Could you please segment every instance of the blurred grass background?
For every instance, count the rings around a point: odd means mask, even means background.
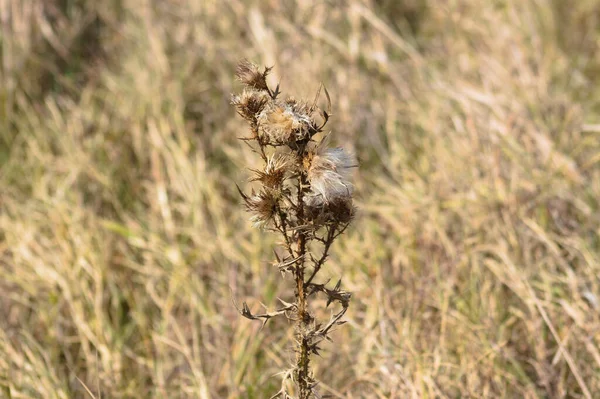
[[[322,391],[338,398],[555,398],[600,397],[600,2],[595,0],[396,0],[263,1],[163,0],[0,0],[1,45],[0,137],[0,398],[267,398],[278,390],[277,372],[289,365],[291,329],[283,319],[263,329],[238,315],[230,299],[247,300],[253,309],[276,305],[278,296],[288,300],[291,287],[270,264],[275,237],[252,229],[235,188],[249,176],[244,168],[257,160],[237,138],[246,128],[229,103],[229,94],[240,89],[233,79],[235,64],[244,56],[258,64],[275,65],[271,83],[281,82],[284,94],[311,98],[322,81],[332,96],[334,115],[329,125],[338,144],[356,150],[362,166],[356,176],[359,215],[352,229],[336,244],[325,274],[339,276],[354,295],[347,321],[315,364]]]

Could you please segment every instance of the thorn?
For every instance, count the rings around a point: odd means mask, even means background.
[[[323,86],[323,87],[325,94],[327,98],[327,114],[330,114],[331,112],[332,105],[331,104],[331,99],[329,94],[328,91],[324,85]]]
[[[324,86],[323,83],[320,83],[319,87],[316,93],[313,103],[310,108],[311,111],[315,110],[317,107],[317,103],[320,96],[321,91]]]
[[[341,285],[341,279],[339,279],[334,289],[334,291],[338,291]]]
[[[286,307],[290,307],[291,308],[296,306],[296,304],[294,303],[290,303],[285,301],[280,298],[276,298]]]
[[[277,261],[277,263],[281,263],[281,260],[274,247],[273,250],[275,257]]]
[[[276,87],[271,96],[274,99],[278,98],[277,97],[280,93],[279,88],[280,90],[280,83],[278,83]]]

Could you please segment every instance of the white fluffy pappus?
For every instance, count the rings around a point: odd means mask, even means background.
[[[283,104],[273,103],[264,108],[257,118],[259,125],[260,134],[267,139],[270,144],[275,145],[283,145],[295,141],[305,139],[308,134],[308,130],[314,124],[309,114],[305,113],[303,109],[293,104]]]
[[[352,196],[353,186],[350,180],[351,176],[351,169],[358,166],[355,156],[351,153],[341,148],[325,148],[326,140],[320,144],[310,161],[310,165],[307,171],[307,175],[314,195],[319,196],[326,202],[330,201],[337,198],[348,198]]]

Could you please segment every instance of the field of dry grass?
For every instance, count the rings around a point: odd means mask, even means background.
[[[356,151],[361,164],[356,177],[357,220],[336,244],[325,274],[340,276],[353,297],[345,324],[315,363],[322,393],[338,398],[599,398],[600,392],[600,1],[524,0],[330,0],[326,1],[106,0],[0,0],[1,47],[0,106],[0,398],[267,398],[279,390],[278,372],[292,363],[291,326],[281,319],[265,326],[240,318],[231,299],[246,300],[254,311],[289,298],[291,280],[283,280],[271,263],[274,237],[252,229],[234,184],[246,185],[247,165],[256,160],[237,138],[246,127],[230,105],[230,93],[240,89],[233,72],[241,57],[274,67],[271,84],[281,81],[286,93],[311,98],[322,81],[332,96],[333,116],[329,124],[338,143]]]

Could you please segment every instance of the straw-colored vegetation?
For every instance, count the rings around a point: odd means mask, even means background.
[[[241,89],[234,79],[235,65],[245,57],[259,64],[274,65],[270,85],[280,80],[286,92],[310,99],[322,80],[331,95],[333,114],[328,124],[337,142],[356,151],[361,165],[354,177],[358,214],[352,226],[336,243],[322,276],[343,276],[343,286],[354,294],[345,325],[334,333],[335,345],[325,345],[313,364],[322,393],[338,398],[451,398],[466,397],[535,398],[598,397],[600,390],[600,45],[600,1],[522,0],[223,1],[129,0],[0,0],[1,47],[0,122],[0,398],[267,398],[281,388],[278,373],[295,361],[289,346],[294,327],[283,320],[269,322],[264,328],[239,316],[230,299],[248,302],[253,312],[262,310],[258,297],[271,309],[289,297],[292,279],[283,280],[270,263],[275,237],[253,230],[234,183],[245,186],[254,157],[237,139],[246,129],[230,104],[230,93]]]

